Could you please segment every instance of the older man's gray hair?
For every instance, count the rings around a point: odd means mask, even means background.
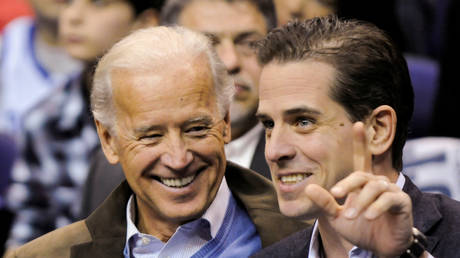
[[[112,98],[111,73],[114,69],[123,69],[141,71],[156,69],[161,72],[162,65],[168,62],[172,59],[179,60],[183,57],[194,57],[205,54],[208,60],[213,78],[213,82],[216,95],[218,109],[223,117],[228,111],[234,90],[234,85],[225,68],[208,39],[201,34],[181,27],[154,27],[136,31],[116,44],[102,57],[97,66],[94,77],[91,95],[91,106],[94,117],[97,120],[112,133],[116,133],[114,129],[115,119],[115,112],[116,112]]]

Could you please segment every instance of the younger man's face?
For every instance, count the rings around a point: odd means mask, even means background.
[[[266,140],[265,155],[271,171],[273,182],[277,192],[281,212],[287,216],[298,217],[308,219],[317,217],[318,209],[304,193],[306,186],[310,184],[317,184],[329,190],[333,185],[353,171],[353,158],[352,123],[349,119],[344,108],[329,97],[330,86],[333,82],[335,77],[335,71],[333,67],[323,62],[307,61],[300,61],[283,64],[273,62],[265,66],[262,71],[260,83],[260,99],[258,113],[258,117],[266,129]]]

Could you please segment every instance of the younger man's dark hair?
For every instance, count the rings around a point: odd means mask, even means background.
[[[408,134],[408,124],[412,116],[414,103],[414,95],[406,62],[401,53],[386,34],[375,26],[369,23],[355,20],[341,20],[334,15],[316,18],[302,22],[295,21],[273,31],[257,44],[259,61],[263,66],[273,61],[282,63],[311,60],[324,62],[333,66],[336,71],[335,85],[331,85],[330,96],[344,107],[353,122],[365,120],[372,110],[382,105],[389,105],[395,110],[397,117],[396,135],[392,145],[392,155],[393,167],[398,170],[402,170],[402,151]]]

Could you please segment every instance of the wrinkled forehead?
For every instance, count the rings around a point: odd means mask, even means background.
[[[147,69],[116,68],[112,70],[111,76],[113,91],[113,96],[116,106],[130,110],[141,105],[153,108],[161,105],[162,108],[173,107],[187,103],[198,102],[196,103],[211,104],[215,101],[215,93],[213,83],[213,76],[207,58],[199,57],[192,60],[185,58],[181,60],[177,59],[173,59],[159,66],[153,66]]]

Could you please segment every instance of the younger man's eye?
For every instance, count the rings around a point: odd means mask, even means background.
[[[109,4],[110,1],[106,0],[92,0],[91,3],[96,6],[100,7],[107,6],[105,5]]]
[[[313,122],[311,119],[305,118],[300,118],[296,120],[295,125],[296,126],[301,128],[305,128],[310,126],[314,123]]]
[[[265,129],[272,129],[274,126],[274,122],[271,120],[262,120],[261,122]]]

